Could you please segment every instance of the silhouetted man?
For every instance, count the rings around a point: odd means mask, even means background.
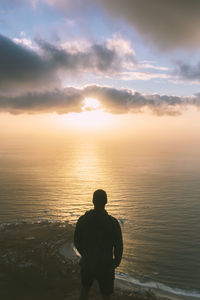
[[[94,280],[98,281],[103,300],[109,300],[113,292],[114,284],[114,269],[119,266],[122,257],[123,247],[121,228],[116,218],[109,215],[105,209],[105,205],[107,202],[107,195],[105,191],[101,190],[96,190],[93,195],[93,199],[94,209],[86,212],[83,216],[80,217],[76,225],[74,236],[74,244],[81,256],[80,264],[82,288],[81,291],[80,300],[88,300],[90,289]]]

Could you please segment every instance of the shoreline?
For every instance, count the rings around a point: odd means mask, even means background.
[[[184,295],[178,295],[178,291],[177,290],[177,294],[159,289],[159,287],[148,287],[147,284],[138,282],[138,284],[131,282],[131,277],[126,274],[120,274],[122,273],[116,271],[115,274],[115,287],[118,289],[130,292],[138,291],[137,292],[142,294],[145,292],[152,292],[158,297],[162,299],[163,298],[167,300],[194,300],[198,299],[198,298],[194,296]],[[66,259],[70,259],[76,263],[79,259],[80,256],[74,247],[72,243],[67,243],[67,242],[61,246],[59,250],[60,254],[64,256]]]
[[[15,292],[15,299],[22,299],[26,293],[26,300],[32,300],[32,293],[34,298],[40,299],[40,294],[43,295],[41,299],[70,299],[77,299],[80,288],[80,279],[79,272],[78,257],[74,250],[72,242],[73,236],[74,226],[66,222],[65,223],[44,221],[44,222],[28,223],[24,222],[16,224],[4,225],[0,224],[0,294],[2,294],[2,299],[9,300],[14,298],[12,292]],[[145,287],[145,283],[136,284],[128,278],[121,276],[116,271],[115,288],[115,296],[116,300],[135,299],[141,300],[145,299],[154,300],[158,299],[163,300],[195,300],[199,298],[195,297],[181,296],[169,293],[156,288]],[[53,288],[56,297],[52,298],[46,290]],[[93,291],[94,295],[98,294],[98,289],[94,287]],[[10,291],[9,286],[14,286],[13,291]],[[37,298],[34,294],[38,292]],[[29,287],[28,292],[25,286]]]
[[[159,299],[174,300],[192,300],[199,299],[196,297],[188,296],[172,294],[172,293],[165,291],[163,291],[157,288],[149,288],[141,287],[135,284],[135,285],[124,280],[116,277],[115,281],[116,283],[116,288],[123,289],[127,291],[131,291],[136,290],[142,294],[143,292],[148,291],[153,292]]]

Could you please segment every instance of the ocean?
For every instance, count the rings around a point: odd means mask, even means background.
[[[1,146],[0,152],[0,217],[1,227],[4,223],[35,222],[46,220],[75,223],[80,215],[92,208],[92,193],[99,188],[104,189],[108,195],[107,211],[118,219],[122,227],[124,242],[124,253],[122,262],[118,271],[125,280],[146,287],[155,287],[178,295],[193,296],[200,299],[200,202],[200,158],[198,148],[191,145],[165,142],[157,144],[155,142],[139,143],[133,140],[129,141],[103,141],[82,139],[75,141],[67,139],[61,143],[48,143],[39,145],[27,142],[26,145],[18,143]]]

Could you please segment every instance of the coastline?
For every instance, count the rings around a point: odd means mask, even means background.
[[[193,297],[181,295],[176,295],[166,291],[162,291],[161,289],[152,288],[148,289],[150,288],[141,287],[135,284],[135,285],[124,280],[116,277],[115,282],[116,288],[127,291],[138,291],[136,292],[143,294],[146,290],[147,292],[149,291],[153,293],[158,299],[173,300],[193,300],[198,299],[197,297]]]
[[[38,300],[63,299],[78,299],[80,287],[79,267],[78,262],[79,258],[75,252],[72,244],[74,227],[67,222],[63,223],[45,221],[43,222],[23,222],[14,224],[0,225],[0,294],[1,298],[6,300],[21,299],[31,300],[37,298]],[[116,272],[115,289],[115,299],[118,300],[134,299],[143,300],[147,299],[152,300],[158,299],[163,300],[197,299],[197,297],[187,297],[172,294],[155,288],[150,288],[137,284]],[[98,300],[98,290],[95,284],[92,293]]]
[[[118,290],[127,292],[132,293],[137,292],[137,293],[142,295],[149,292],[154,294],[157,298],[161,299],[172,300],[194,300],[198,298],[186,295],[178,295],[178,290],[176,294],[172,292],[171,293],[158,288],[152,287],[150,288],[145,285],[147,284],[139,283],[137,284],[132,282],[130,277],[125,274],[122,274],[118,272],[116,272],[115,279],[115,288]],[[64,259],[68,259],[73,260],[75,264],[79,259],[79,255],[74,247],[72,243],[67,243],[67,242],[61,246],[59,250],[60,254],[64,256],[66,258]]]

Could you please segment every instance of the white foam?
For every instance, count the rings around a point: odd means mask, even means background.
[[[132,277],[124,273],[120,273],[116,272],[116,278],[120,280],[122,280],[130,284],[131,282],[131,284],[145,288],[163,291],[171,294],[178,295],[182,296],[193,297],[197,299],[200,299],[200,293],[197,291],[186,291],[179,289],[170,287],[166,285],[159,282],[154,281],[150,281],[142,282],[138,279]]]
[[[63,221],[58,219],[41,219],[37,220],[27,219],[22,219],[16,218],[18,219],[14,219],[16,220],[12,222],[6,222],[0,223],[0,230],[5,228],[6,227],[14,225],[17,225],[15,226],[22,224],[20,225],[27,224],[41,224],[45,223],[50,224],[61,224],[68,223],[68,221],[63,222],[65,221]]]
[[[124,218],[118,218],[118,220],[122,226],[123,225],[127,222],[128,219]]]
[[[3,229],[7,226],[11,224],[12,223],[1,223],[0,225],[0,229]]]
[[[74,243],[64,243],[59,249],[59,253],[67,259],[73,260],[77,260],[78,259],[80,255],[79,254],[75,248],[73,244]]]

